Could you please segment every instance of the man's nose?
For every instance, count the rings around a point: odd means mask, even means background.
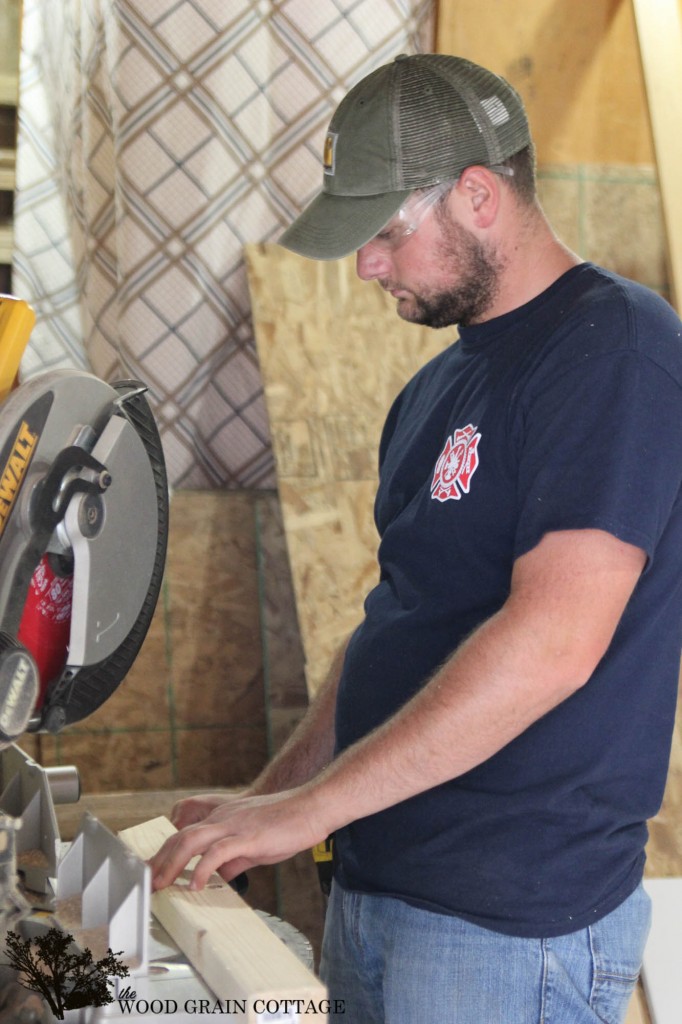
[[[356,271],[358,276],[361,280],[368,281],[373,279],[387,277],[389,268],[389,259],[388,254],[382,251],[381,249],[369,242],[356,251]]]

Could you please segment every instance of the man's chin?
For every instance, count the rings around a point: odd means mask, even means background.
[[[437,329],[444,327],[450,327],[457,322],[447,315],[450,311],[443,308],[431,308],[412,293],[396,288],[394,289],[385,289],[396,299],[396,311],[398,316],[405,321],[416,325],[425,326]]]
[[[408,322],[419,324],[423,323],[424,312],[412,296],[395,296],[396,300],[396,311],[399,317]]]
[[[418,303],[413,300],[403,298],[397,300],[396,311],[399,317],[405,321],[417,325],[431,327],[439,327],[444,325],[433,323],[431,314]]]

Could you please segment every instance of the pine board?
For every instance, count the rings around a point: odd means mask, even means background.
[[[218,1000],[245,1000],[248,1008],[244,1024],[258,1024],[262,1017],[258,1010],[259,1002],[302,1000],[319,1008],[324,1006],[326,991],[321,982],[317,979],[234,891],[216,875],[200,893],[188,889],[189,867],[175,884],[152,894],[151,908],[154,915],[186,956]],[[159,817],[121,832],[119,837],[137,856],[146,861],[154,855],[165,840],[176,831],[168,818]],[[328,1020],[325,1013],[315,1012],[315,1021],[324,1024]],[[292,1014],[281,1018],[285,1021],[298,1019]]]

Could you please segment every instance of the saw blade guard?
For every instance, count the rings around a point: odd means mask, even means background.
[[[21,731],[57,731],[88,716],[107,700],[127,674],[147,633],[160,592],[168,539],[168,488],[159,434],[140,381],[125,381],[109,384],[83,371],[65,370],[42,374],[10,394],[0,409],[0,632],[24,652],[30,665],[22,665],[24,685],[23,715],[33,669],[35,707]],[[12,678],[0,694],[0,744],[15,739],[19,723],[2,709],[16,705],[18,685]],[[10,668],[20,657],[12,650]]]

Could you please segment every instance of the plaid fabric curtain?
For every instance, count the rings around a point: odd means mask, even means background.
[[[21,369],[24,377],[55,367],[83,366],[105,379],[136,377],[147,383],[163,439],[171,482],[176,487],[269,487],[274,485],[274,467],[251,323],[242,245],[274,239],[321,185],[320,153],[324,131],[336,104],[354,82],[398,53],[431,48],[432,0],[113,0],[25,0],[22,44],[13,291],[34,305],[38,321]]]

